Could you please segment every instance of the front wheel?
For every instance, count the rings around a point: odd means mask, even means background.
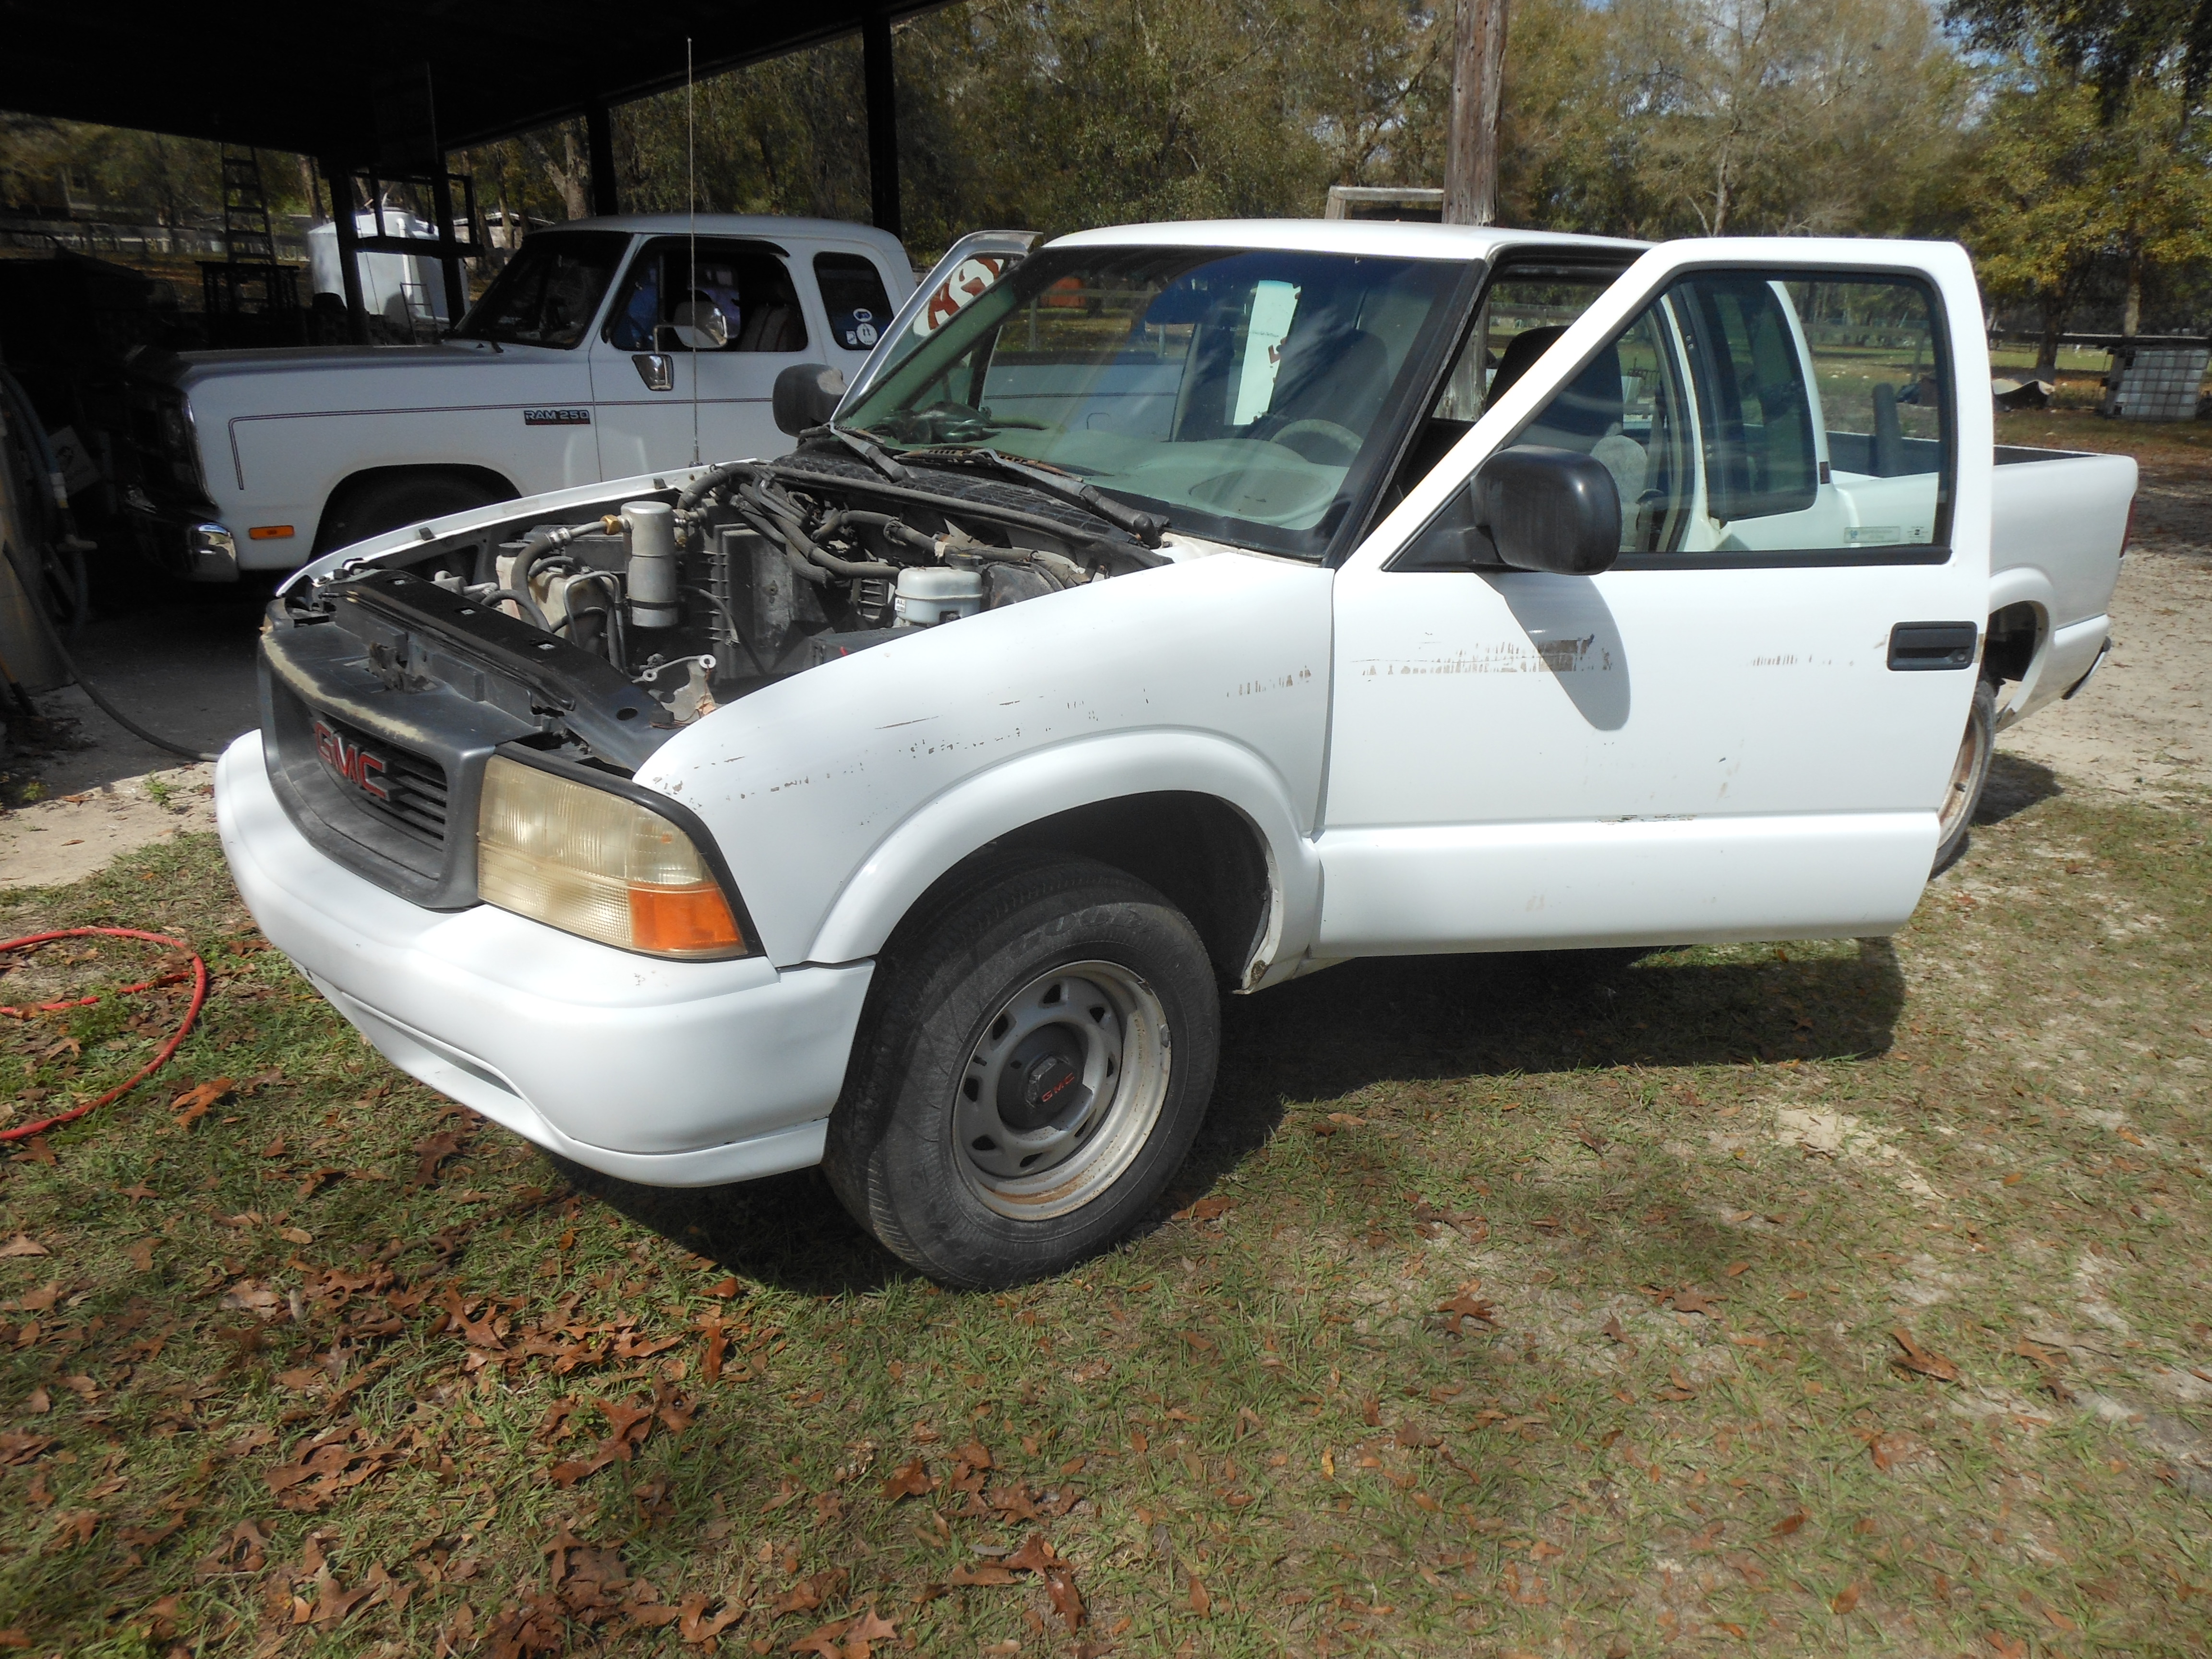
[[[903,927],[881,960],[842,1097],[831,1119],[824,1168],[844,1206],[892,1252],[933,1279],[965,1287],[1000,1287],[1056,1273],[1113,1244],[1151,1210],[1188,1152],[1211,1093],[1218,1042],[1218,996],[1205,948],[1188,921],[1152,888],[1101,862],[1039,854],[1014,854],[936,899]]]
[[[1965,847],[1972,823],[1988,780],[1995,752],[1995,706],[1996,684],[1988,678],[1979,678],[1977,683],[1965,730],[1939,812],[1939,842],[1930,873],[1941,872],[1959,857]]]

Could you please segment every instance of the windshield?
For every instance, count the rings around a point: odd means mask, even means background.
[[[1406,368],[1441,322],[1462,266],[1454,263],[1278,251],[1101,247],[1041,251],[951,314],[919,316],[889,368],[840,422],[907,454],[933,447],[994,448],[1013,459],[1046,463],[1147,507],[1197,534],[1309,557],[1322,554],[1355,488]]]
[[[454,331],[458,337],[570,349],[584,338],[630,240],[627,234],[603,232],[562,232],[529,236]]]

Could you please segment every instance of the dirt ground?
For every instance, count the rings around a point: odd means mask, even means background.
[[[2095,792],[2154,798],[2212,785],[2212,475],[2147,468],[2137,497],[2135,537],[2112,603],[2115,652],[2094,681],[2071,702],[2051,704],[2001,736],[2000,752],[2049,768],[2062,779]]]

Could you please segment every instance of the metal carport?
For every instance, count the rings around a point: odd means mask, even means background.
[[[266,0],[233,0],[214,9],[121,0],[64,5],[53,0],[0,0],[0,109],[299,153],[316,158],[338,202],[343,181],[358,171],[427,180],[432,187],[449,291],[459,315],[460,245],[447,196],[446,154],[580,115],[587,124],[594,212],[617,212],[611,106],[684,84],[688,40],[694,75],[703,77],[858,33],[862,39],[873,222],[897,234],[900,222],[890,29],[893,19],[931,9],[946,0],[826,0],[797,9],[748,0],[663,0],[641,13],[587,0],[536,0],[527,7],[474,0],[386,0],[369,13],[315,15]],[[423,252],[423,241],[357,237],[350,214],[333,213],[342,251]],[[349,311],[359,315],[357,260],[344,258]]]

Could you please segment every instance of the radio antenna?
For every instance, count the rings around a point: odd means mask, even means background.
[[[696,325],[697,296],[696,258],[696,119],[694,107],[693,40],[686,36],[687,198],[690,216],[689,269],[685,301],[695,317],[694,337],[698,333]],[[701,465],[699,404],[700,354],[695,343],[691,351],[691,406],[693,434],[692,465]]]

